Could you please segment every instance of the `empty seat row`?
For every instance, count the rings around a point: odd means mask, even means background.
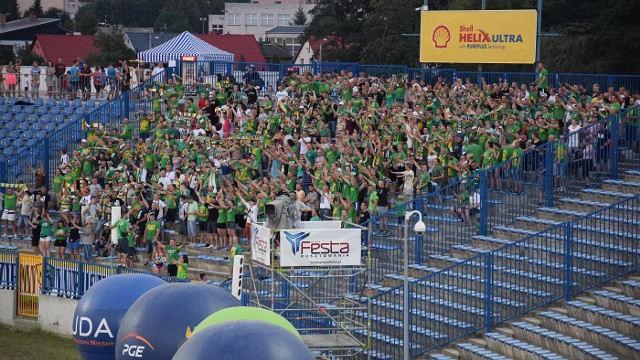
[[[52,107],[59,106],[64,107],[68,106],[79,107],[83,105],[83,101],[79,98],[72,100],[64,98],[59,100],[59,101],[54,98],[37,98],[31,99],[28,97],[21,98],[13,97],[6,98],[0,95],[0,106],[13,106],[19,101],[26,103],[30,103],[34,106],[41,106],[45,105],[48,107]],[[101,106],[109,102],[105,99],[98,101],[94,99],[90,99],[84,102],[84,106],[93,107]]]
[[[464,288],[460,288],[452,285],[449,285],[423,280],[416,282],[419,284],[425,286],[429,288],[446,291],[450,291],[461,295],[470,297],[482,300],[486,297],[484,292],[476,291]],[[493,302],[502,305],[519,308],[527,305],[524,303],[495,296],[492,297]]]
[[[500,343],[506,344],[507,346],[532,355],[527,355],[526,358],[542,358],[546,360],[564,360],[565,358],[548,350],[542,348],[510,337],[499,333],[487,333],[483,336],[489,340],[493,340]],[[500,351],[514,358],[525,358],[516,354],[509,354],[514,352],[512,351],[507,351],[510,349],[505,349],[505,351]]]
[[[370,315],[367,312],[359,311],[354,314],[357,316],[366,319],[370,319],[376,322],[384,324],[398,329],[404,329],[404,324],[402,320],[398,320],[387,318],[383,316],[374,314]],[[448,338],[447,335],[443,334],[427,329],[420,327],[416,325],[412,325],[410,329],[412,333],[416,333],[421,335],[427,337],[431,338],[437,341],[440,340],[444,340]]]
[[[628,356],[629,359],[636,357],[640,350],[640,342],[630,338],[620,333],[604,327],[596,325],[568,316],[554,312],[548,311],[538,313],[539,316],[564,324],[564,325],[584,330],[584,336],[581,338],[588,338],[589,342],[611,350],[621,355]],[[608,341],[600,341],[598,336]]]
[[[598,323],[606,327],[629,334],[636,334],[640,333],[640,317],[621,313],[613,310],[608,309],[581,301],[571,301],[567,303],[571,315],[572,309],[578,309],[585,312],[590,315],[586,319],[594,323]],[[593,321],[592,315],[597,316],[599,321]]]
[[[456,346],[463,351],[466,351],[472,354],[476,358],[491,360],[510,360],[510,358],[494,352],[485,348],[480,347],[469,343],[461,343]]]
[[[601,360],[618,360],[618,358],[596,347],[578,339],[538,326],[524,322],[517,322],[510,325],[517,331],[522,330],[539,336],[545,347],[553,349],[561,349],[557,351],[566,355],[573,354],[575,350],[585,353],[590,358]],[[571,348],[562,352],[561,346],[555,342],[563,343],[561,344]],[[528,334],[525,336],[532,336]]]
[[[464,330],[473,329],[476,325],[455,318],[443,316],[443,315],[433,313],[423,310],[412,308],[410,312],[414,315],[430,320],[446,324],[453,327],[459,328]],[[378,306],[383,308],[400,312],[403,310],[403,305],[384,301],[379,299],[371,299],[371,305]]]

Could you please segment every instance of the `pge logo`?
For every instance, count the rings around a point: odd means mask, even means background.
[[[451,38],[451,34],[447,26],[442,25],[438,25],[434,30],[432,34],[432,40],[434,43],[436,48],[446,48]]]
[[[286,231],[284,231],[286,240],[290,243],[292,247],[292,251],[294,255],[300,250],[300,243],[305,239],[310,236],[309,232],[290,233]]]
[[[143,358],[145,351],[148,348],[155,352],[154,348],[151,344],[146,338],[135,333],[131,333],[123,337],[120,341],[119,345],[123,345],[121,355],[133,358]],[[129,339],[135,344],[130,344],[128,340],[126,344],[122,344]]]

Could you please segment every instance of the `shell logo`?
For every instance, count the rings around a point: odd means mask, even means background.
[[[449,30],[448,27],[444,26],[445,25],[440,25],[435,28],[432,34],[432,39],[434,43],[436,48],[446,48],[451,38],[451,35]]]

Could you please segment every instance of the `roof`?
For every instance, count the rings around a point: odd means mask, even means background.
[[[38,18],[34,19],[25,18],[16,20],[7,22],[5,26],[0,27],[0,34],[9,33],[15,31],[26,29],[33,27],[61,21],[60,19],[56,18]]]
[[[301,34],[305,32],[306,26],[276,26],[264,32],[267,34]]]
[[[293,59],[293,55],[288,51],[277,45],[268,43],[260,44],[266,58],[273,59]]]
[[[172,33],[154,32],[150,33],[146,32],[126,32],[125,34],[129,39],[134,48],[134,52],[139,52],[147,50],[158,46],[177,36],[177,33]],[[151,40],[151,46],[149,46],[149,40]]]
[[[177,60],[182,56],[197,56],[197,60],[214,61],[222,61],[233,62],[234,58],[233,54],[210,44],[203,40],[186,31],[159,46],[142,52],[138,52],[138,58],[145,61],[149,62]]]
[[[94,46],[95,35],[53,35],[37,34],[34,42],[34,46],[38,44],[42,51],[43,57],[47,60],[51,60],[55,63],[58,58],[62,58],[65,64],[71,65],[74,59],[79,58],[77,57],[84,59],[90,53],[96,53],[100,51]]]
[[[241,61],[242,58],[245,62],[258,63],[266,63],[266,60],[262,51],[258,43],[253,35],[231,35],[201,34],[197,36],[212,45],[235,55],[235,61]]]

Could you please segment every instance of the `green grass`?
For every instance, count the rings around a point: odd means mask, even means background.
[[[58,336],[38,329],[30,331],[17,330],[0,324],[0,359],[23,360],[81,360],[80,356],[72,339]]]

